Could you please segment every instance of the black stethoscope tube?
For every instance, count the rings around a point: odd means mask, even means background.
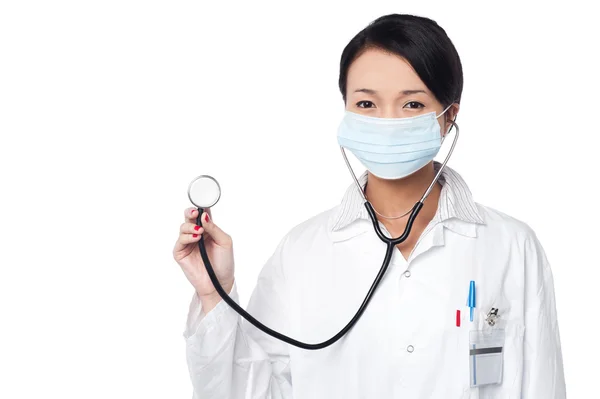
[[[315,344],[310,344],[301,342],[275,331],[264,325],[247,312],[232,299],[227,294],[220,284],[208,257],[204,242],[204,234],[202,234],[198,243],[200,253],[208,274],[216,290],[225,302],[235,310],[239,314],[256,327],[267,334],[287,343],[303,349],[312,350],[321,349],[331,345],[337,341],[349,331],[359,319],[362,315],[376,289],[386,272],[392,257],[395,245],[402,243],[408,238],[413,224],[418,214],[423,206],[423,202],[420,201],[416,203],[411,212],[404,231],[402,235],[396,238],[389,238],[382,232],[373,208],[369,201],[365,201],[365,206],[373,223],[374,228],[378,236],[383,242],[387,244],[386,252],[382,266],[358,311],[349,323],[339,332],[331,338],[323,342]],[[203,208],[198,208],[198,216],[196,220],[197,225],[202,226],[201,216],[203,212]]]

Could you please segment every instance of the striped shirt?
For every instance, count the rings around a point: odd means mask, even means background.
[[[437,223],[455,217],[469,223],[483,224],[484,222],[473,199],[470,191],[467,185],[461,176],[447,165],[442,172],[438,181],[442,186],[436,214],[432,223]],[[330,227],[334,232],[343,228],[356,219],[369,219],[369,215],[363,203],[363,199],[357,189],[356,185],[353,184],[348,187],[340,205],[336,211],[332,214]],[[363,189],[367,181],[368,172],[366,170],[358,179],[359,183]],[[441,163],[434,161],[434,169],[437,174],[441,166]]]

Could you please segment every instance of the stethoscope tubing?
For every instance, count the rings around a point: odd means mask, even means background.
[[[333,337],[320,343],[305,343],[292,338],[278,332],[266,326],[256,319],[234,301],[225,291],[220,284],[208,256],[205,245],[203,234],[198,243],[201,256],[208,274],[216,290],[223,300],[239,314],[256,327],[267,334],[291,345],[308,350],[315,350],[322,349],[331,345],[337,341],[347,333],[361,317],[381,280],[385,274],[391,261],[395,245],[404,241],[408,237],[414,221],[422,207],[424,203],[418,202],[413,209],[409,218],[404,232],[400,237],[393,239],[385,236],[377,222],[377,218],[373,216],[374,212],[371,204],[367,201],[365,205],[374,222],[375,228],[379,237],[387,243],[385,255],[382,266],[360,307],[350,322]],[[203,212],[203,208],[198,208],[199,215],[196,220],[197,225],[203,226],[200,216]]]

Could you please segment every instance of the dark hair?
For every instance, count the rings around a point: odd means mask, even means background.
[[[339,87],[345,104],[346,100],[347,78],[348,70],[353,61],[365,51],[369,49],[375,48],[399,55],[409,62],[420,78],[441,104],[445,107],[455,102],[460,102],[463,86],[463,77],[461,61],[453,44],[444,30],[433,20],[423,17],[401,14],[389,14],[376,19],[354,37],[343,50],[340,63]]]

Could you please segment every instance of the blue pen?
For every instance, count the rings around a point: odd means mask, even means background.
[[[468,305],[470,308],[470,320],[472,323],[473,319],[473,311],[476,305],[475,286],[475,281],[471,280],[470,283],[469,294],[468,301]]]

